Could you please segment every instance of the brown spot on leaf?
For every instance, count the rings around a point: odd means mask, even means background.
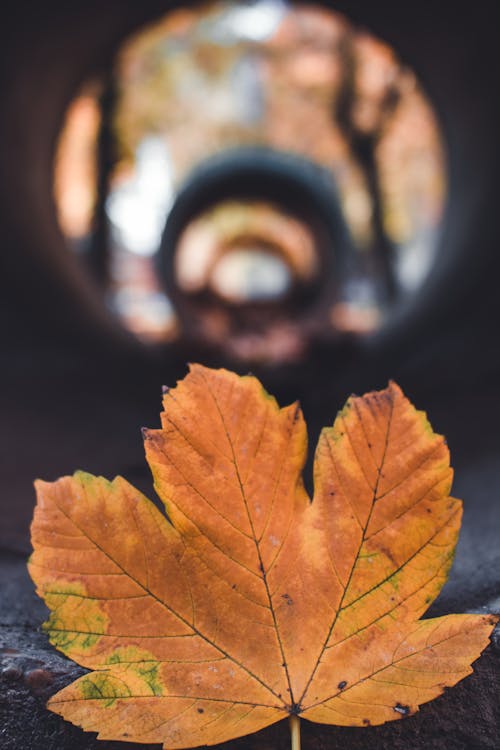
[[[397,703],[393,708],[394,711],[401,714],[401,715],[405,716],[409,715],[410,711],[410,707],[407,705],[403,705],[399,703]]]

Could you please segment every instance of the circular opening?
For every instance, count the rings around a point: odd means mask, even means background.
[[[221,301],[236,305],[264,302],[280,303],[298,284],[311,282],[317,275],[317,259],[313,236],[305,224],[285,214],[277,207],[267,203],[226,201],[194,218],[182,232],[177,245],[174,258],[175,285],[186,294],[198,294],[205,291],[219,297]]]
[[[128,328],[145,340],[166,340],[193,333],[211,339],[200,323],[209,309],[230,307],[233,317],[241,307],[234,336],[239,334],[244,313],[250,330],[256,319],[249,307],[260,305],[259,336],[272,336],[273,326],[295,326],[298,339],[370,334],[386,326],[402,304],[419,294],[434,263],[446,189],[443,144],[436,118],[416,76],[386,44],[348,22],[344,16],[318,6],[288,5],[278,0],[258,0],[252,3],[218,3],[173,11],[131,37],[120,50],[113,69],[99,79],[88,82],[69,107],[57,154],[54,186],[60,224],[70,244],[94,272],[108,300]],[[175,243],[165,246],[165,228],[187,184],[198,179],[197,168],[216,154],[229,155],[250,146],[293,157],[322,170],[316,177],[319,209],[301,213],[293,182],[282,183],[278,196],[270,195],[264,179],[246,195],[205,196],[179,224]],[[318,242],[318,229],[312,216],[328,214],[328,203],[332,214],[340,213],[339,230],[326,231],[327,242]],[[232,239],[225,237],[222,218],[237,215],[247,222]],[[166,284],[160,253],[168,253],[177,271]],[[244,185],[245,175],[235,158],[232,185]],[[298,256],[312,269],[307,277],[297,273]],[[191,287],[195,278],[204,278],[198,290]],[[227,345],[227,332],[213,342]],[[205,296],[191,305],[193,294]],[[188,316],[197,318],[191,331]],[[273,232],[281,220],[283,231]],[[262,315],[269,314],[267,330]]]
[[[254,244],[249,237],[248,245],[230,250],[227,254],[223,256],[213,270],[210,276],[210,288],[217,295],[233,304],[243,304],[273,301],[282,299],[290,289],[292,282],[290,271],[285,262],[276,255],[262,247],[257,240]]]

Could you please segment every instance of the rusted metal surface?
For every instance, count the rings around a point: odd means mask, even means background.
[[[46,613],[45,608],[35,596],[27,577],[24,561],[18,557],[3,555],[0,564],[1,616],[0,623],[0,744],[3,750],[39,750],[128,750],[160,746],[98,741],[93,733],[86,733],[46,711],[44,704],[50,696],[85,672],[48,645],[46,636],[40,632],[39,625]],[[405,748],[440,748],[452,746],[460,750],[497,748],[500,717],[498,694],[500,687],[500,650],[492,645],[476,663],[473,675],[432,703],[423,707],[417,715],[404,721],[367,729],[346,729],[302,723],[304,750],[324,750],[337,746],[357,750],[380,750]],[[287,750],[289,746],[288,725],[286,721],[258,733],[219,747],[233,750]]]

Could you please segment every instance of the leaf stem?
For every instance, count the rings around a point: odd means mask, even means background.
[[[300,734],[300,718],[294,714],[289,716],[289,720],[291,739],[291,750],[300,750],[301,745]]]

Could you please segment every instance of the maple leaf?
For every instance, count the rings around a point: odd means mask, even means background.
[[[52,614],[44,627],[55,647],[91,671],[49,699],[48,708],[103,738],[162,744],[168,749],[219,743],[258,730],[291,714],[296,748],[298,716],[314,722],[354,726],[373,725],[405,717],[471,672],[471,664],[487,644],[495,616],[455,615],[419,620],[446,581],[460,526],[461,502],[449,496],[452,477],[445,439],[433,433],[424,413],[415,410],[394,383],[385,390],[350,398],[331,428],[322,430],[314,463],[315,495],[311,504],[301,478],[307,450],[306,428],[298,403],[281,410],[256,379],[194,365],[185,379],[165,394],[161,429],[144,431],[146,452],[158,495],[165,504],[168,520],[153,504],[121,477],[111,482],[81,472],[53,483],[37,482],[38,503],[32,527],[34,552],[28,569]]]

